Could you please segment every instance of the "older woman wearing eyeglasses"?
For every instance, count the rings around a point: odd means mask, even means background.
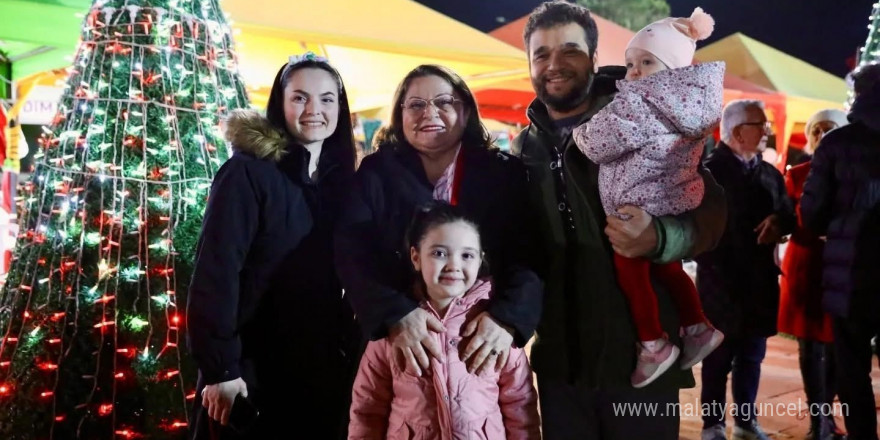
[[[799,215],[797,225],[786,248],[782,263],[782,277],[780,283],[780,305],[778,319],[779,332],[790,334],[798,338],[800,367],[808,403],[818,408],[822,405],[830,407],[836,393],[836,385],[832,344],[833,339],[832,320],[822,307],[822,280],[824,243],[819,237],[805,229]],[[826,133],[848,123],[845,112],[834,109],[825,109],[811,116],[805,127],[807,142],[805,153],[812,155]],[[812,166],[809,161],[788,169],[785,179],[788,194],[795,202],[799,213],[804,184]],[[833,417],[823,416],[818,412],[811,413],[811,433],[818,439],[835,438],[843,434],[837,430]]]
[[[394,97],[391,122],[376,135],[377,153],[365,157],[356,175],[355,186],[337,234],[337,269],[366,336],[374,340],[390,335],[400,369],[415,375],[428,371],[430,356],[441,360],[444,355],[460,355],[472,373],[480,373],[500,369],[506,362],[511,345],[523,346],[533,333],[540,315],[542,285],[533,268],[532,222],[525,203],[526,171],[519,160],[492,147],[493,141],[480,119],[475,99],[465,83],[456,73],[442,66],[422,65],[409,72],[398,87]],[[432,200],[442,200],[458,206],[478,223],[491,273],[496,285],[488,311],[469,319],[464,335],[472,336],[460,345],[453,339],[444,347],[439,347],[430,333],[443,331],[443,325],[408,296],[414,280],[404,236],[410,221],[418,206]]]

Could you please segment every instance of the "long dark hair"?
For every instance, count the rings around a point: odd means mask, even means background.
[[[320,69],[329,73],[337,81],[339,98],[339,114],[336,130],[324,141],[324,145],[329,147],[326,151],[333,157],[333,161],[340,164],[347,170],[354,171],[356,154],[348,96],[341,77],[337,70],[325,61],[315,60],[305,60],[292,64],[285,64],[279,70],[273,83],[266,109],[266,117],[271,124],[289,138],[295,141],[295,137],[288,131],[284,111],[284,89],[296,71],[307,68]]]
[[[417,67],[408,73],[398,86],[393,98],[391,120],[389,125],[380,129],[375,136],[373,144],[377,147],[386,144],[399,144],[406,143],[402,123],[403,110],[402,105],[411,82],[417,78],[429,76],[437,76],[451,85],[455,93],[460,96],[469,114],[462,138],[463,145],[491,148],[493,144],[493,138],[481,121],[475,97],[461,77],[450,69],[443,66],[426,64]]]

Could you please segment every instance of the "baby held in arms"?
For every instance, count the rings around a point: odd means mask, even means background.
[[[629,43],[625,53],[627,72],[625,80],[618,81],[618,92],[615,98],[589,121],[574,130],[574,138],[580,150],[599,166],[599,187],[602,204],[607,215],[627,219],[626,206],[635,206],[654,216],[676,215],[697,208],[704,195],[703,181],[697,170],[706,141],[720,120],[723,103],[724,63],[718,62],[691,65],[697,41],[707,38],[714,28],[714,19],[697,7],[690,18],[667,18],[653,23],[640,30]],[[614,262],[619,286],[627,299],[639,342],[637,364],[630,380],[634,387],[641,388],[651,383],[669,369],[681,355],[680,368],[688,369],[703,359],[722,343],[723,336],[704,316],[696,288],[679,261],[658,265],[645,258],[628,258],[615,253]],[[677,308],[683,340],[682,350],[671,343],[660,325],[656,294],[651,283],[651,274],[668,292]]]

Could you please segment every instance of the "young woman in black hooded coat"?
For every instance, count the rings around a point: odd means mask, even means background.
[[[338,72],[322,58],[310,54],[294,58],[280,70],[272,87],[265,118],[254,111],[237,111],[228,118],[226,136],[236,151],[215,176],[206,211],[188,301],[188,342],[200,371],[192,423],[193,439],[257,439],[290,438],[307,427],[313,438],[336,438],[343,434],[350,397],[352,349],[356,344],[352,314],[334,270],[332,236],[342,200],[354,173],[355,152],[346,92]],[[235,396],[244,394],[261,413],[246,432],[235,431],[228,422]]]

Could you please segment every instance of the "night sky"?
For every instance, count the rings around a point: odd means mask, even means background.
[[[689,16],[695,6],[700,6],[716,19],[714,36],[698,45],[698,48],[736,32],[740,32],[841,77],[849,71],[847,59],[853,57],[858,47],[864,44],[867,34],[868,17],[876,0],[668,0],[672,16]],[[416,0],[423,4],[480,30],[487,32],[527,14],[542,1],[539,0]]]

